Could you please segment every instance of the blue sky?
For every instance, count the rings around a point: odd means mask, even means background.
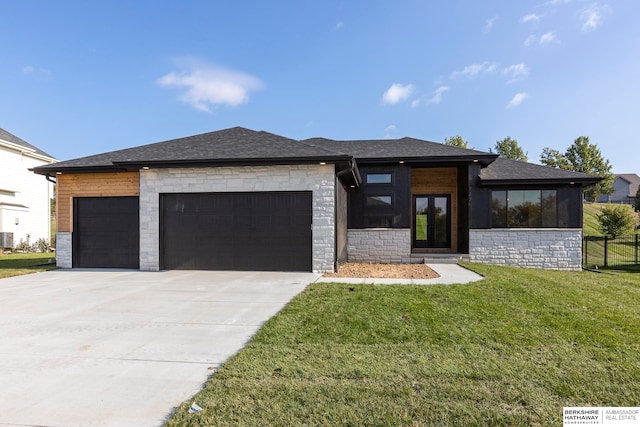
[[[0,29],[0,126],[62,160],[236,126],[267,131],[297,139],[319,136],[337,139],[394,138],[408,136],[435,141],[459,134],[478,150],[488,150],[497,140],[511,135],[536,163],[544,146],[564,151],[578,136],[588,135],[619,173],[640,173],[640,4],[637,0],[443,1],[116,1],[0,1],[4,21]]]

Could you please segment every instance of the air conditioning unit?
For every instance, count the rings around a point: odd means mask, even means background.
[[[13,248],[13,233],[11,232],[0,232],[0,248],[5,249],[9,249]]]

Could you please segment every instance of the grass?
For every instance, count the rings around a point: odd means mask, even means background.
[[[0,278],[15,276],[32,273],[51,270],[56,268],[55,259],[55,255],[52,253],[31,253],[27,254],[0,254]]]
[[[475,265],[470,266],[487,279],[467,285],[395,286],[312,284],[265,325],[247,346],[217,371],[193,400],[205,409],[201,413],[188,414],[191,401],[180,406],[166,426],[294,425],[445,426],[547,426],[562,425],[562,406],[637,406],[640,398],[640,288],[640,275],[627,272],[619,275],[584,272],[562,272]]]
[[[599,223],[597,217],[601,212],[602,208],[606,206],[606,204],[600,203],[584,203],[583,206],[583,234],[586,236],[601,236],[603,235],[602,231],[599,226]]]

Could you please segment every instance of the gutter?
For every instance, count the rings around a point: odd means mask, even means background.
[[[353,179],[354,184],[357,188],[361,184],[362,180],[361,176],[357,167],[356,161],[352,158],[349,162],[349,168],[341,170],[336,173],[336,177],[340,178],[341,177],[350,174]]]

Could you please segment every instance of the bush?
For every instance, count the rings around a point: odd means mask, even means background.
[[[32,246],[32,250],[35,252],[45,253],[50,251],[51,247],[48,240],[43,238],[39,238]]]
[[[26,242],[21,239],[19,243],[15,246],[14,250],[15,252],[28,253],[32,252],[32,246],[30,242],[30,234],[26,234]]]
[[[604,234],[615,239],[618,236],[632,232],[636,226],[637,222],[637,218],[630,206],[620,204],[622,205],[609,205],[605,206],[597,217],[601,229]]]

